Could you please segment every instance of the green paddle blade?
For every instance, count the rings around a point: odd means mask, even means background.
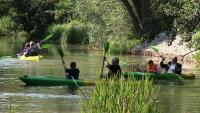
[[[50,44],[46,44],[41,46],[42,49],[46,49],[51,47],[54,46]]]
[[[64,57],[64,53],[62,49],[63,48],[58,48],[57,50],[59,55],[62,57]]]
[[[150,46],[149,48],[158,53],[159,53],[159,49],[155,46]]]
[[[45,41],[53,37],[53,34],[50,34],[46,36],[43,40],[44,41]]]
[[[108,41],[107,40],[104,44],[104,51],[105,53],[108,52],[108,51],[110,47],[110,45]]]

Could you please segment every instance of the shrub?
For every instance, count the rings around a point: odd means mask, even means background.
[[[52,26],[49,28],[49,32],[53,34],[58,38],[61,38],[62,41],[67,43],[68,44],[88,44],[89,42],[89,37],[87,33],[88,31],[88,27],[84,24],[78,21],[75,21],[75,20],[68,23],[60,25],[62,24],[56,24]]]
[[[90,98],[86,100],[82,100],[82,112],[85,113],[157,113],[161,112],[154,100],[157,95],[158,90],[153,87],[152,82],[148,81],[147,79],[145,80],[137,81],[134,79],[129,79],[125,81],[121,79],[119,81],[113,80],[101,80],[96,83],[96,86],[92,92],[91,98]]]

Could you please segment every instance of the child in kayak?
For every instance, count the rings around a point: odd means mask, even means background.
[[[68,79],[72,79],[72,76],[74,79],[78,79],[79,78],[79,74],[80,72],[78,68],[76,68],[76,62],[71,62],[70,65],[70,69],[66,68],[65,64],[64,66],[67,80]]]
[[[148,63],[147,72],[154,73],[159,73],[159,70],[158,65],[154,64],[153,60],[149,60]]]
[[[116,77],[119,78],[121,74],[121,68],[119,64],[119,59],[120,58],[116,57],[112,59],[112,64],[109,63],[106,57],[104,57],[104,58],[107,63],[107,67],[109,70],[108,74],[108,78],[112,78]]]

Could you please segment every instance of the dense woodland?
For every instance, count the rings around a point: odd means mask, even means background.
[[[19,36],[24,35],[28,37],[28,39],[35,40],[41,39],[49,33],[54,34],[53,40],[61,40],[71,44],[93,44],[96,46],[101,46],[106,40],[110,41],[112,46],[111,49],[116,52],[123,52],[130,48],[133,48],[135,45],[144,41],[150,41],[156,37],[161,32],[166,32],[167,34],[171,34],[172,38],[178,34],[181,35],[183,42],[187,42],[189,47],[199,48],[200,38],[200,0],[91,0],[21,0],[0,0],[0,36]]]

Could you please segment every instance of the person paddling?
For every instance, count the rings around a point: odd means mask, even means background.
[[[162,59],[160,63],[160,66],[163,68],[165,68],[165,72],[168,73],[181,74],[182,72],[182,65],[178,63],[177,64],[178,59],[179,58],[175,57],[171,60],[173,61],[169,61],[168,64],[164,64],[165,58],[166,57],[162,57]]]
[[[72,77],[75,79],[79,79],[79,74],[80,72],[78,68],[76,68],[76,62],[71,62],[70,65],[70,69],[69,69],[64,65],[66,64],[63,64],[64,66],[66,77],[66,79],[72,79]]]
[[[150,60],[148,61],[147,72],[154,73],[159,73],[159,69],[158,65],[154,64],[153,60]]]
[[[30,49],[29,47],[27,54],[26,52],[25,56],[35,56],[39,55],[40,46],[38,42],[36,45],[33,41],[30,41]]]
[[[28,51],[30,47],[30,43],[26,43],[23,50],[18,54],[17,55],[19,56],[27,54]]]
[[[112,59],[112,63],[111,65],[105,56],[104,58],[107,63],[107,67],[109,70],[108,74],[108,78],[115,78],[115,77],[119,78],[121,74],[121,68],[119,64],[119,59],[120,58],[116,57]]]

